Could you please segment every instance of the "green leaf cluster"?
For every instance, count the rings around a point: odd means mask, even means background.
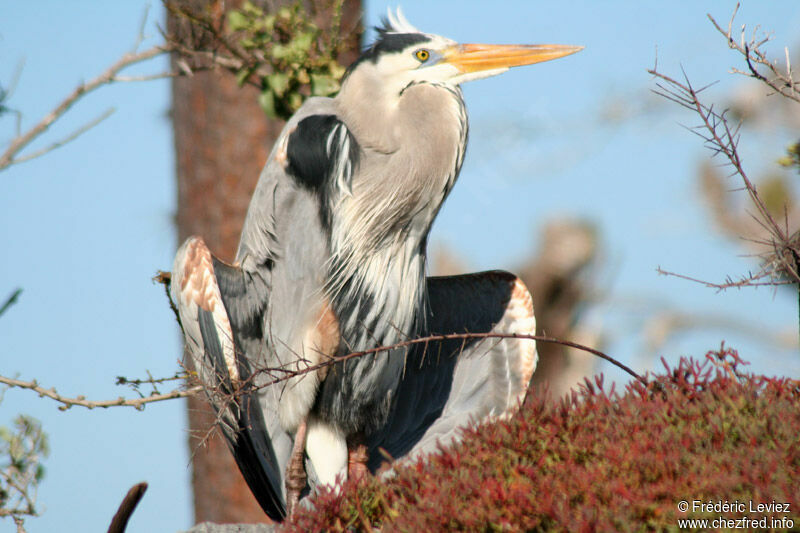
[[[257,63],[248,65],[237,72],[237,80],[241,85],[257,74],[261,85],[259,101],[262,108],[270,117],[288,119],[309,96],[330,96],[338,92],[345,67],[339,63],[338,56],[341,51],[342,43],[339,37],[342,0],[337,0],[333,6],[334,14],[331,28],[324,31],[314,23],[300,1],[269,14],[250,2],[245,2],[240,9],[230,11],[227,18],[228,30],[235,34],[239,45],[247,52],[258,59]]]
[[[796,143],[791,145],[787,148],[786,155],[782,157],[777,162],[782,166],[796,169],[800,174],[800,140]]]

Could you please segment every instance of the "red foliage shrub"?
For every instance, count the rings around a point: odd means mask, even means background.
[[[647,387],[637,381],[627,385],[623,394],[604,390],[602,375],[556,405],[547,402],[542,394],[531,393],[515,417],[466,429],[463,442],[436,455],[396,469],[396,476],[385,482],[377,478],[344,485],[341,497],[328,490],[316,495],[314,510],[302,510],[286,528],[305,531],[379,528],[404,531],[477,530],[603,530],[676,529],[681,518],[768,517],[791,519],[800,527],[800,381],[743,374],[737,352],[724,348],[718,352],[709,352],[704,362],[682,358],[677,366],[651,378]],[[788,503],[789,511],[740,512],[741,506],[727,512],[698,508],[696,502]],[[683,500],[689,502],[689,512],[680,512],[677,505]]]

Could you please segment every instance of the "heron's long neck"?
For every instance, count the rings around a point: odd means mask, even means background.
[[[351,343],[350,350],[362,349],[381,344],[385,345],[416,336],[423,324],[426,305],[425,260],[427,237],[434,219],[456,179],[463,159],[468,129],[466,113],[459,88],[421,84],[408,87],[400,98],[387,108],[385,102],[376,102],[375,110],[366,105],[341,107],[347,109],[358,109],[361,114],[341,113],[364,152],[358,172],[352,183],[352,195],[340,197],[332,227],[332,259],[330,277],[333,300],[349,307],[338,311],[344,340]],[[389,115],[380,116],[388,108]]]

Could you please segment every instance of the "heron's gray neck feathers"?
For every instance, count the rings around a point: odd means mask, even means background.
[[[432,222],[455,181],[463,159],[468,127],[465,109],[459,88],[427,84],[410,85],[392,100],[390,95],[378,95],[366,100],[377,105],[347,105],[346,99],[367,96],[342,91],[341,117],[366,154],[360,161],[359,171],[351,186],[351,194],[341,194],[331,200],[336,203],[331,228],[331,255],[329,290],[333,301],[356,302],[357,312],[340,313],[344,341],[357,344],[346,347],[353,351],[378,343],[389,344],[415,336],[422,324],[426,299],[425,288],[425,245]],[[389,116],[380,116],[376,110],[390,110]]]

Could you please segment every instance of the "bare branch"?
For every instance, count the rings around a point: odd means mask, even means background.
[[[94,401],[88,400],[83,396],[78,396],[73,398],[62,396],[53,388],[48,389],[40,386],[36,381],[26,381],[0,376],[0,383],[13,387],[32,390],[42,397],[48,397],[62,404],[59,409],[63,411],[75,406],[85,407],[89,409],[121,406],[132,407],[138,410],[142,410],[146,404],[190,396],[199,393],[203,388],[198,385],[183,390],[179,389],[160,394],[154,394],[145,397],[128,399],[121,397],[114,400]]]
[[[759,39],[759,26],[755,28],[750,39],[746,41],[744,24],[741,28],[738,42],[733,36],[733,22],[738,11],[739,5],[738,2],[726,30],[722,28],[710,14],[706,15],[714,26],[727,40],[728,46],[743,55],[748,68],[747,72],[733,68],[731,72],[756,79],[767,85],[776,93],[800,103],[800,82],[795,81],[787,49],[785,49],[786,59],[785,71],[781,70],[776,62],[771,62],[760,47],[771,40],[771,35],[765,34]],[[767,70],[767,75],[758,70],[759,66]]]
[[[167,45],[158,45],[141,52],[130,52],[125,54],[101,74],[88,82],[82,83],[78,86],[52,110],[31,128],[14,139],[0,156],[0,172],[13,164],[39,156],[73,139],[86,131],[101,121],[100,119],[81,127],[63,141],[37,153],[21,157],[17,155],[34,140],[44,133],[49,127],[69,110],[76,102],[89,93],[104,85],[119,81],[117,74],[122,70],[132,65],[146,61],[164,53],[169,52],[171,48]],[[143,77],[143,79],[150,79],[150,77]]]
[[[738,175],[756,211],[752,216],[761,227],[770,235],[769,242],[770,252],[762,256],[764,266],[762,272],[755,277],[747,277],[735,282],[729,279],[722,283],[710,283],[658,270],[662,273],[696,281],[718,289],[747,286],[787,284],[786,278],[795,283],[800,281],[794,260],[798,252],[797,239],[790,236],[788,226],[780,226],[760,196],[755,185],[749,178],[743,166],[738,150],[740,123],[732,127],[727,118],[727,110],[720,112],[716,111],[713,105],[707,105],[699,100],[699,90],[694,89],[685,72],[683,72],[684,82],[680,82],[653,69],[647,71],[660,80],[657,84],[660,90],[654,92],[693,111],[700,117],[701,123],[697,126],[688,129],[703,139],[706,145],[715,155],[722,154],[733,169],[732,175]],[[765,278],[769,278],[769,282],[760,282]]]

